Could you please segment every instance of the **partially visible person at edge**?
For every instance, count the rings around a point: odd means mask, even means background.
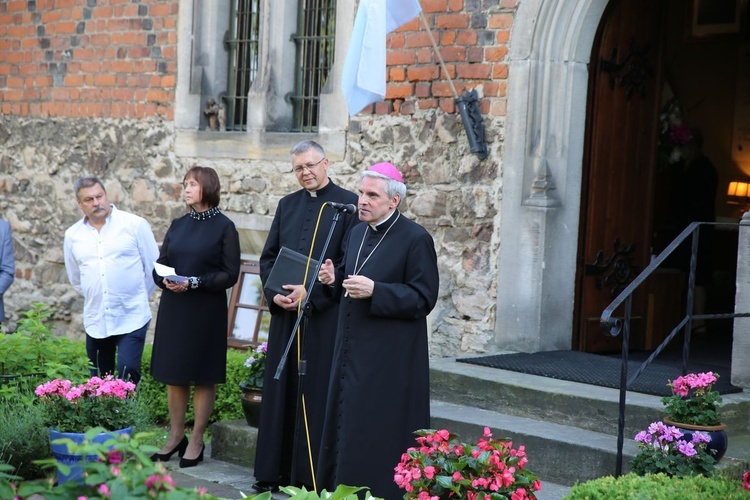
[[[318,472],[318,486],[329,491],[341,484],[369,487],[373,495],[389,499],[402,498],[403,494],[394,483],[394,468],[407,448],[416,444],[414,431],[430,427],[427,318],[438,298],[439,278],[436,253],[432,237],[423,227],[402,215],[397,208],[403,200],[406,190],[401,173],[391,163],[378,163],[362,174],[358,204],[360,224],[353,228],[346,242],[344,265],[337,268],[328,259],[318,275],[322,283],[334,286],[334,296],[342,290],[340,312]]]
[[[676,174],[671,205],[674,209],[671,217],[675,236],[679,234],[692,222],[716,222],[715,208],[718,185],[718,175],[716,167],[703,151],[703,135],[699,129],[692,127],[690,139],[684,147],[685,158]],[[714,237],[714,225],[705,225],[700,228],[699,233],[694,295],[695,294],[693,313],[697,315],[705,314],[712,272],[712,245]],[[664,265],[683,270],[687,281],[690,265],[692,239],[688,238],[674,252]],[[706,341],[708,332],[705,320],[695,318],[692,322],[692,337],[700,336]]]
[[[141,361],[146,335],[152,316],[148,298],[156,288],[151,278],[153,263],[158,255],[158,248],[150,225],[144,218],[119,210],[109,202],[106,190],[101,180],[94,176],[83,176],[76,181],[73,187],[83,218],[67,229],[64,236],[64,260],[69,281],[84,298],[83,313],[83,326],[86,333],[86,351],[91,364],[91,375],[116,374],[120,378],[139,383],[141,376]]]
[[[220,194],[220,182],[216,171],[208,167],[192,166],[183,178],[184,200],[190,210],[188,214],[174,220],[166,233],[157,262],[175,269],[176,274],[184,279],[161,277],[154,270],[153,279],[162,290],[155,330],[150,373],[156,381],[166,384],[170,424],[170,430],[164,447],[152,456],[153,460],[168,461],[176,451],[180,458],[179,467],[193,467],[204,459],[204,435],[214,406],[217,384],[226,382],[227,328],[227,290],[238,281],[240,266],[240,251],[239,236],[234,223],[219,210]],[[193,401],[195,420],[190,441],[185,434],[185,419],[192,386],[194,386]]]
[[[15,270],[15,263],[11,227],[9,223],[4,219],[0,219],[0,326],[5,320],[5,312],[3,296],[14,280]]]
[[[308,305],[309,312],[302,321],[299,336],[307,369],[300,380],[297,363],[298,342],[293,344],[279,381],[274,376],[297,319],[298,304],[304,299],[304,284],[292,283],[285,286],[288,295],[265,291],[271,314],[268,348],[254,473],[257,481],[253,487],[260,492],[278,489],[278,485],[301,484],[310,489],[314,486],[306,435],[305,416],[308,425],[313,464],[317,464],[317,460],[338,312],[337,302],[323,292],[319,282],[313,289]],[[291,148],[292,173],[302,188],[282,198],[279,202],[260,260],[261,280],[265,284],[282,246],[308,256],[320,208],[328,201],[349,204],[356,203],[357,195],[338,186],[328,176],[329,161],[320,145],[312,141],[304,141]],[[358,222],[354,215],[342,214],[329,243],[325,257],[338,263],[342,257],[341,243],[353,224]],[[334,210],[330,208],[323,211],[312,253],[313,259],[319,259],[333,220]],[[298,383],[302,379],[306,415],[298,406]]]

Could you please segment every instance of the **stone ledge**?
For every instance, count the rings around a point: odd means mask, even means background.
[[[255,451],[257,444],[258,429],[247,424],[245,420],[234,420],[214,423],[211,427],[211,445],[212,449],[211,456],[214,459],[249,468],[254,468],[255,462]]]

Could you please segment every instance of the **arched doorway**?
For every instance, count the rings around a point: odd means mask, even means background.
[[[529,352],[547,350],[580,348],[572,327],[577,304],[576,273],[579,268],[579,238],[582,215],[585,140],[591,59],[597,31],[610,2],[606,0],[573,0],[564,2],[530,0],[519,4],[511,38],[508,101],[508,120],[503,168],[496,337],[496,346],[501,349]],[[665,46],[663,80],[672,82],[675,92],[685,96],[686,105],[701,101],[700,88],[709,85],[713,75],[720,74],[714,95],[720,102],[697,108],[707,131],[706,152],[716,163],[723,163],[719,175],[720,193],[730,178],[741,171],[731,160],[731,118],[737,79],[736,70],[740,44],[737,39],[719,38],[698,42],[684,39],[684,13],[691,3],[686,0],[665,0],[666,17],[661,26],[671,32]],[[655,206],[664,200],[664,193],[655,187],[651,201]],[[708,70],[701,71],[699,63],[692,61],[698,53]],[[721,217],[719,209],[724,200],[720,195],[716,213]],[[615,243],[610,237],[609,248]]]
[[[648,263],[652,250],[652,222],[659,107],[662,72],[662,19],[665,3],[660,0],[612,0],[603,14],[592,50],[584,156],[582,170],[582,196],[577,274],[576,306],[572,336],[574,349],[590,352],[619,352],[622,339],[603,335],[599,326],[601,313]],[[647,330],[647,294],[640,290],[634,297],[632,305],[631,346],[641,347]]]

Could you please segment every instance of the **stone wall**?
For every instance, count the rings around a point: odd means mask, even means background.
[[[82,299],[68,283],[62,256],[62,242],[65,229],[81,216],[71,187],[77,176],[92,173],[104,179],[111,200],[118,208],[139,214],[149,220],[159,242],[173,219],[186,211],[181,199],[181,180],[188,167],[196,163],[217,169],[223,184],[222,207],[230,216],[250,213],[270,221],[278,198],[298,187],[287,161],[179,158],[174,153],[174,131],[171,123],[159,120],[67,119],[31,119],[4,115],[0,120],[0,216],[11,222],[16,258],[16,280],[4,298],[10,319],[6,326],[12,330],[20,313],[39,300],[55,309],[54,322],[58,334],[82,338],[81,319]],[[426,227],[433,234],[439,258],[441,285],[439,303],[430,318],[432,355],[447,356],[491,350],[494,333],[498,240],[501,147],[505,120],[485,118],[490,156],[481,162],[471,154],[459,116],[430,109],[407,116],[391,115],[365,118],[351,122],[344,161],[331,164],[330,174],[340,185],[357,192],[360,171],[375,162],[388,160],[403,168],[408,190],[403,211]],[[154,308],[158,302],[158,291],[152,299]]]

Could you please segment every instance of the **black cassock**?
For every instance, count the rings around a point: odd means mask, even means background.
[[[292,332],[297,316],[296,312],[288,312],[273,303],[274,292],[266,290],[265,294],[272,315],[269,331],[269,339],[254,473],[257,480],[289,485],[293,482],[313,486],[304,424],[296,425],[298,392],[297,345],[295,341],[288,355],[287,363],[278,381],[273,378]],[[306,362],[306,373],[303,378],[304,397],[311,443],[315,460],[319,446],[336,328],[338,305],[321,289],[323,285],[316,283],[309,301],[311,308],[309,317],[302,320],[302,340]],[[266,282],[280,249],[284,246],[307,256],[309,251],[321,206],[327,201],[349,204],[357,204],[357,195],[330,182],[313,196],[304,188],[280,199],[260,260],[260,271],[262,282]],[[325,256],[337,264],[343,255],[342,246],[343,239],[358,220],[356,215],[342,214],[337,224]],[[333,221],[335,211],[330,207],[323,210],[314,246],[312,258],[318,260]],[[315,269],[310,268],[308,282]],[[298,444],[295,453],[295,436]]]
[[[364,300],[341,296],[340,313],[318,472],[319,486],[330,491],[340,484],[369,487],[373,494],[388,500],[402,498],[404,493],[393,482],[394,468],[407,448],[416,444],[414,431],[430,426],[428,342],[426,318],[437,302],[439,282],[436,254],[432,237],[424,228],[396,213],[374,231],[368,224],[360,224],[353,228],[347,241],[344,272],[337,275],[337,284],[344,276],[358,274],[374,280],[373,296]]]

